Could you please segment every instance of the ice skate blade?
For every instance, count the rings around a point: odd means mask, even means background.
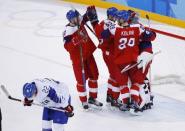
[[[102,106],[99,106],[92,104],[89,103],[89,110],[97,110],[101,111],[102,110]]]

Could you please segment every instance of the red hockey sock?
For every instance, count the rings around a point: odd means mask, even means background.
[[[131,99],[135,101],[137,103],[139,103],[139,85],[138,87],[135,83],[133,86],[132,84],[130,91],[131,95]]]
[[[120,86],[121,90],[121,98],[123,103],[126,104],[129,102],[130,92],[129,94],[129,89],[126,85],[124,86]]]
[[[113,85],[112,92],[112,96],[114,100],[117,100],[119,98],[120,92],[120,88],[117,83],[114,87]]]
[[[87,102],[87,94],[85,90],[85,87],[83,85],[79,84],[77,84],[77,90],[79,94],[80,101],[83,102]]]
[[[97,98],[98,87],[97,80],[90,80],[88,81],[89,89],[89,95],[90,97]]]
[[[112,83],[113,83],[111,79],[108,79],[108,83],[107,92],[108,95],[112,96]]]

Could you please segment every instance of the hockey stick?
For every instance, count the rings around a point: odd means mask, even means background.
[[[85,26],[97,37],[94,30],[86,23]]]
[[[121,73],[123,73],[133,68],[141,63],[141,61],[138,63],[136,63],[130,66],[130,65],[125,67],[125,68],[121,70]]]
[[[150,65],[149,72],[149,79],[150,91],[151,94],[151,88],[152,84],[151,86],[152,80],[151,67]],[[148,14],[146,14],[146,18],[148,21],[148,27],[150,31],[151,29],[151,23],[150,18]]]
[[[149,30],[151,30],[150,26],[151,28],[150,24],[151,26],[150,22],[151,24],[150,19],[148,15],[146,15],[146,19],[148,20],[148,26]]]
[[[81,62],[81,67],[82,67],[82,81],[83,81],[83,85],[86,92],[86,76],[85,76],[85,67],[84,68],[83,49],[82,49],[82,45],[80,43],[79,50],[80,50],[80,62]],[[80,23],[79,23],[79,20],[76,21],[78,22],[77,28],[78,27],[78,31],[80,29]],[[71,5],[72,10],[76,11],[76,9]],[[78,32],[78,33],[80,33]],[[76,14],[77,15],[77,14]],[[80,35],[80,34],[79,34]]]
[[[130,66],[131,65],[127,66],[121,70],[121,73],[123,73],[135,67],[141,63],[143,61],[138,62],[140,63],[136,63]],[[152,58],[153,60],[154,56],[160,53],[161,53],[161,49],[160,51],[156,52],[153,54],[152,53]]]
[[[6,89],[4,85],[1,85],[0,87],[4,93],[7,97],[8,99],[19,102],[24,103],[24,101],[22,100],[11,96],[7,89]],[[40,104],[34,103],[31,104],[33,105],[41,107],[44,107],[54,110],[65,112],[68,112],[64,109],[61,109],[53,107],[44,106]]]

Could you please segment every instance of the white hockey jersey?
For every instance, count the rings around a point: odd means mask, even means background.
[[[37,93],[34,99],[36,101],[42,105],[46,107],[54,107],[58,108],[60,107],[64,108],[69,105],[70,100],[70,96],[68,88],[64,83],[56,81],[52,79],[45,78],[43,79],[36,79],[31,82],[35,82],[37,89]]]

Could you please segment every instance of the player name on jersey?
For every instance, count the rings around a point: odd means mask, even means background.
[[[127,36],[134,35],[134,30],[130,30],[128,31],[123,31],[121,32],[121,36]]]

